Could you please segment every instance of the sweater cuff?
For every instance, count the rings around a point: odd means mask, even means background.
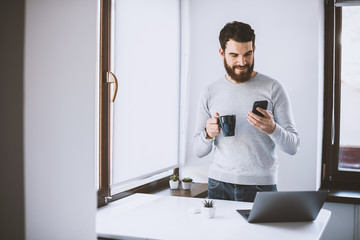
[[[208,139],[206,138],[207,136],[206,130],[203,130],[201,133],[201,139],[204,143],[208,144],[213,142],[214,138]]]
[[[274,124],[276,124],[275,127],[274,131],[270,134],[269,135],[273,141],[274,141],[280,138],[281,137],[282,127],[276,123]]]

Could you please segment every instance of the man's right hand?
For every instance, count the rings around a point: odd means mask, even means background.
[[[218,121],[219,115],[220,114],[216,112],[213,117],[207,120],[206,128],[205,129],[209,137],[213,138],[220,134],[220,127]]]

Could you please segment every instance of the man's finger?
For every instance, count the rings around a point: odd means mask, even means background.
[[[267,110],[265,110],[259,107],[257,107],[256,110],[257,110],[265,116],[270,117],[270,116]]]
[[[257,127],[258,128],[262,126],[265,126],[267,121],[263,119],[265,118],[263,117],[261,117],[251,112],[250,112],[248,116],[248,121],[251,121],[253,124],[252,125]]]
[[[264,124],[260,121],[259,121],[253,117],[249,114],[249,115],[247,119],[250,124],[260,130],[264,127]],[[254,114],[254,115],[258,116],[255,114]]]
[[[249,111],[248,116],[257,121],[261,121],[261,116],[258,115],[252,112],[250,112]]]
[[[217,118],[212,118],[208,120],[208,123],[211,124],[218,124],[218,122]]]
[[[247,119],[250,124],[255,127],[256,125],[256,120],[251,116],[250,115]]]
[[[210,131],[220,131],[220,128],[216,125],[217,126],[213,125],[210,125],[206,128]]]
[[[218,133],[219,131],[219,129],[215,129],[217,128],[209,130],[214,133]]]
[[[208,123],[214,124],[218,124],[219,113],[217,111],[213,116],[212,118],[208,119]]]

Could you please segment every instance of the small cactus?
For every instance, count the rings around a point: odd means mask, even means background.
[[[204,203],[204,207],[208,208],[212,208],[214,205],[214,201],[212,200],[206,200],[205,198]]]

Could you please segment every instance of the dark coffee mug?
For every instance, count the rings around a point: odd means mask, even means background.
[[[235,134],[236,119],[236,115],[225,115],[219,117],[219,121],[223,134],[225,137],[230,136],[234,136]]]

